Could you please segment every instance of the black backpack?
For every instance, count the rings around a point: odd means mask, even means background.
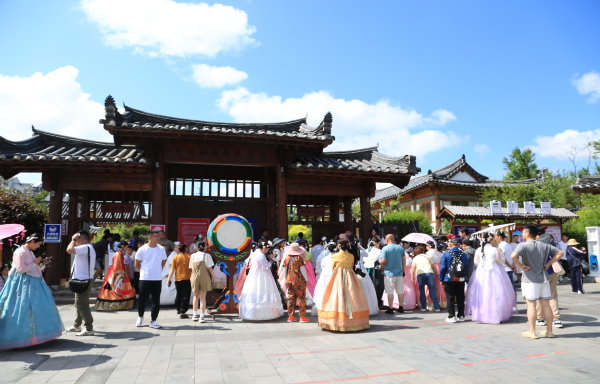
[[[464,282],[466,279],[466,267],[461,258],[464,252],[456,253],[451,252],[452,259],[448,274],[451,282]]]

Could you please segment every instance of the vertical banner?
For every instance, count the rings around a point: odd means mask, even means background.
[[[188,245],[192,242],[197,235],[201,234],[205,239],[207,234],[208,228],[210,224],[210,219],[206,218],[178,218],[178,241],[182,242]]]
[[[45,224],[44,233],[44,238],[46,243],[60,243],[61,239],[61,224]]]
[[[61,235],[66,236],[68,233],[68,220],[66,219],[62,219]]]

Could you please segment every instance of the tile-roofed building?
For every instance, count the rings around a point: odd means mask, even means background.
[[[522,219],[541,218],[539,219],[565,220],[577,218],[578,215],[565,208],[551,208],[550,214],[544,214],[539,206],[535,209],[535,213],[527,213],[524,208],[519,208],[517,213],[509,213],[507,208],[502,208],[502,213],[496,213],[492,214],[490,207],[453,206],[448,205],[450,206],[445,206],[438,216],[450,216],[455,218],[487,220],[499,219],[511,221]]]
[[[33,137],[23,141],[11,141],[0,137],[0,177],[11,178],[21,172],[42,172],[43,188],[50,192],[49,210],[50,222],[57,223],[68,219],[69,232],[101,223],[137,223],[165,225],[168,239],[180,240],[187,229],[180,228],[180,219],[213,219],[224,213],[236,213],[245,217],[258,229],[268,229],[272,237],[287,238],[288,226],[296,224],[311,225],[314,239],[359,228],[363,237],[367,238],[372,224],[369,199],[374,197],[376,182],[389,183],[403,189],[420,169],[416,166],[416,157],[404,154],[396,158],[382,153],[376,147],[347,151],[326,152],[326,148],[334,142],[332,113],[327,113],[316,127],[308,126],[306,118],[274,123],[221,123],[164,116],[125,106],[118,108],[112,96],[105,99],[105,112],[99,124],[114,137],[111,144],[54,134],[34,129]],[[47,269],[46,278],[52,285],[68,275],[68,256],[55,244],[48,244],[48,251],[56,256],[51,268]],[[359,224],[352,222],[351,205],[356,200],[360,201],[361,219]],[[210,302],[215,303],[219,297],[208,297]],[[62,197],[66,195],[70,198],[63,204]]]
[[[578,177],[575,184],[570,187],[576,193],[583,193],[600,194],[600,176],[596,175],[584,175]]]
[[[373,200],[373,213],[381,215],[390,202],[397,199],[401,195],[400,206],[410,206],[412,210],[421,210],[430,217],[431,224],[437,232],[441,229],[441,221],[437,216],[443,207],[449,205],[460,205],[474,207],[481,206],[478,188],[495,187],[506,185],[504,181],[491,180],[486,176],[479,173],[466,161],[465,155],[448,165],[434,171],[429,170],[426,174],[412,178],[406,186],[402,187],[393,185],[376,191]],[[535,179],[515,181],[510,183],[534,183]]]

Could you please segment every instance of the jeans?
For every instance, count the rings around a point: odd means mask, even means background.
[[[189,304],[191,293],[191,284],[190,280],[183,280],[179,281],[175,281],[176,294],[175,303],[176,310],[181,313],[186,313],[189,308]]]
[[[139,290],[138,313],[139,317],[144,317],[145,307],[149,297],[152,296],[151,321],[155,321],[158,316],[160,308],[160,297],[162,286],[162,280],[139,280]]]
[[[94,280],[90,278],[88,288],[86,291],[79,293],[75,293],[75,306],[77,315],[73,325],[76,327],[80,327],[83,321],[85,326],[86,330],[93,330],[93,317],[91,313],[89,302],[90,293],[92,289]]]
[[[421,308],[424,309],[426,308],[426,303],[425,286],[429,287],[429,293],[434,306],[435,310],[439,310],[440,308],[435,285],[433,273],[422,273],[417,275],[417,279],[419,287],[420,299]]]
[[[515,283],[513,279],[514,272],[512,271],[507,271],[507,273],[509,277],[511,283],[514,291],[516,295],[516,288]]]
[[[444,288],[447,298],[447,307],[449,318],[452,318],[456,316],[455,314],[454,303],[456,302],[458,309],[458,317],[464,317],[465,299],[465,282],[444,282]]]
[[[582,265],[575,267],[571,268],[570,278],[571,280],[572,292],[584,292],[583,288],[582,275]]]

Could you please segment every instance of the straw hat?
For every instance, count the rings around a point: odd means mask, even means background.
[[[567,246],[572,246],[580,244],[579,242],[578,242],[574,239],[569,239],[567,243]]]
[[[291,243],[290,248],[288,252],[289,255],[300,255],[302,254],[302,250],[299,244],[295,242],[293,243]]]

